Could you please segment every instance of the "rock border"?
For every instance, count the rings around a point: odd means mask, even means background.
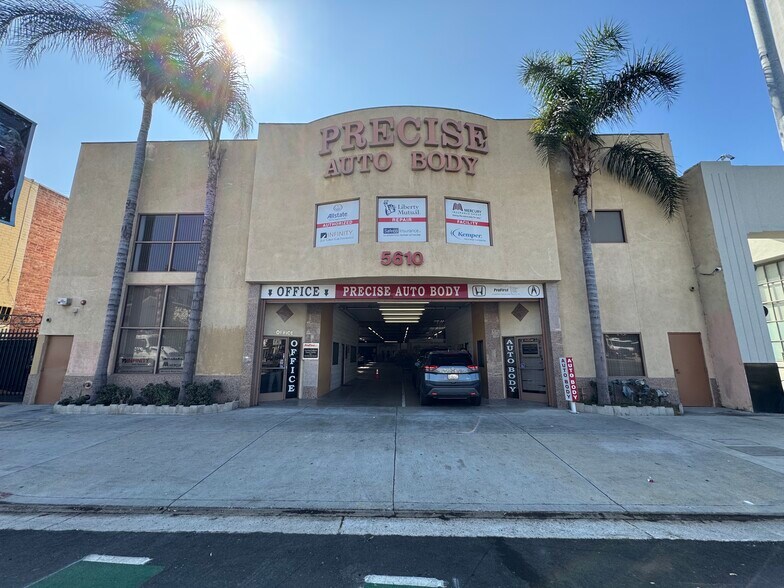
[[[577,411],[583,413],[622,416],[675,416],[675,409],[671,407],[660,406],[656,407],[642,406],[644,407],[632,406],[622,406],[608,405],[604,406],[585,404],[577,402],[576,407]]]
[[[234,410],[239,408],[239,400],[233,400],[222,404],[200,405],[193,405],[189,406],[181,405],[170,406],[144,405],[138,404],[130,405],[126,404],[92,405],[87,404],[79,405],[65,405],[55,404],[52,411],[56,414],[106,414],[115,415],[119,414],[126,415],[183,415],[212,414]]]

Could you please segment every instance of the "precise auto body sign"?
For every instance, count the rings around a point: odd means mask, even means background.
[[[378,199],[377,210],[377,242],[427,242],[427,199],[423,197],[385,197]]]
[[[468,300],[479,299],[483,300],[504,299],[543,299],[543,284],[336,284],[322,285],[294,284],[276,284],[261,286],[261,298],[269,300],[329,300],[333,299],[400,300]]]
[[[446,198],[445,204],[446,238],[447,243],[464,244],[487,246],[491,246],[490,229],[489,205],[485,203]]]
[[[352,244],[358,243],[359,235],[359,199],[348,201],[318,205],[316,222],[315,247],[325,247],[337,245]]]

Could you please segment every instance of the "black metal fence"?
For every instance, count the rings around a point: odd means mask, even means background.
[[[32,362],[38,335],[38,329],[17,329],[0,332],[0,401],[21,401],[23,397]]]

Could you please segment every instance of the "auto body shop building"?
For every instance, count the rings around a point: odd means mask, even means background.
[[[306,124],[261,124],[258,140],[225,141],[197,367],[198,378],[222,380],[226,393],[248,407],[269,400],[320,398],[352,382],[363,365],[412,357],[425,348],[467,348],[481,369],[485,397],[564,404],[558,358],[572,356],[581,391],[588,394],[594,368],[572,177],[565,161],[543,165],[528,136],[531,120],[497,120],[471,113],[439,108],[389,107],[343,113]],[[777,366],[770,352],[766,362],[749,362],[723,338],[732,330],[733,310],[720,296],[722,273],[698,269],[686,213],[668,222],[653,200],[599,173],[592,184],[594,250],[610,378],[643,377],[685,405],[754,408],[745,363],[757,363],[768,376]],[[151,381],[179,380],[204,200],[206,144],[195,141],[149,143],[121,311],[110,369],[110,381],[139,387]],[[54,402],[62,395],[79,395],[94,373],[134,148],[133,144],[83,144],[26,398],[27,402]],[[710,212],[697,208],[701,239],[710,233]],[[652,146],[672,154],[667,135],[644,137]],[[702,289],[717,289],[707,322]],[[721,346],[721,367],[716,366],[717,346]]]

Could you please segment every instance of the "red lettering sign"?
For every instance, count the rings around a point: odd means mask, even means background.
[[[336,299],[384,299],[399,300],[422,299],[454,300],[468,299],[468,288],[466,284],[374,284],[370,285],[348,284],[341,284],[336,287]]]

